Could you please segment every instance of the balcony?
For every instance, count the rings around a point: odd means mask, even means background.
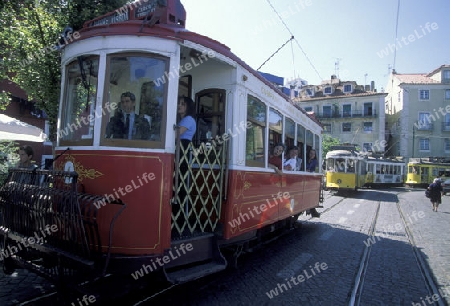
[[[348,112],[344,111],[343,113],[335,111],[329,111],[316,113],[316,117],[320,119],[342,118],[376,118],[377,114],[375,110],[371,112],[363,111],[354,111]]]
[[[367,111],[355,111],[357,110],[350,112],[345,112],[343,113],[343,117],[358,117],[373,118],[377,117],[377,114],[375,110],[371,111],[370,112],[366,110]]]
[[[323,119],[338,118],[342,116],[337,112],[319,112],[321,113],[316,113],[316,117],[320,119]]]

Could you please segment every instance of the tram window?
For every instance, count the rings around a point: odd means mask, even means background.
[[[320,155],[321,157],[322,152],[320,152],[320,137],[318,135],[314,134],[314,148],[316,152],[316,157],[318,160]]]
[[[99,56],[85,56],[73,61],[67,65],[66,70],[65,98],[62,110],[61,123],[60,129],[58,133],[60,145],[76,144],[77,145],[93,145],[93,136],[95,117],[95,104],[97,93],[98,70]]]
[[[381,174],[381,165],[380,164],[376,164],[376,174]]]
[[[346,163],[345,159],[336,159],[335,166],[335,171],[338,172],[345,172],[345,169]]]
[[[419,167],[413,166],[409,166],[409,173],[416,174],[420,174]]]
[[[288,118],[286,118],[285,121],[285,141],[284,141],[287,148],[294,146],[295,130],[295,124],[293,120]]]
[[[270,108],[269,111],[269,139],[271,139],[272,140],[274,144],[280,143],[282,142],[282,138],[283,122],[282,120],[283,118],[280,112],[279,112],[274,109]]]
[[[302,159],[302,163],[300,169],[303,170],[306,162],[306,159],[304,155],[305,151],[304,152],[305,136],[305,128],[302,126],[298,124],[297,127],[297,145],[299,149],[299,158]]]
[[[264,167],[265,163],[265,155],[266,149],[264,144],[266,132],[266,120],[267,116],[266,111],[266,105],[262,102],[252,96],[248,96],[247,103],[247,120],[253,124],[246,130],[246,165],[256,167]]]
[[[163,80],[168,62],[165,58],[158,56],[126,55],[113,55],[108,58],[108,73],[106,83],[106,90],[108,94],[105,103],[117,102],[117,108],[107,113],[104,122],[105,139],[121,139],[121,141],[107,142],[105,144],[129,146],[163,147],[165,128],[164,108],[166,107],[167,80]],[[139,139],[140,142],[131,142]],[[105,110],[109,110],[105,104]]]
[[[335,171],[334,162],[335,160],[332,158],[328,158],[326,161],[326,169],[324,169],[330,172],[334,172]]]
[[[194,144],[199,145],[202,143],[209,142],[217,136],[222,137],[225,131],[224,117],[225,113],[225,90],[212,89],[203,91],[197,94],[197,131],[194,140]]]
[[[437,176],[438,172],[438,168],[432,167],[431,170],[432,176],[435,177]]]
[[[365,175],[367,174],[366,168],[367,170],[366,164],[367,163],[363,160],[360,161],[356,160],[355,161],[355,172],[361,172],[358,174]],[[360,163],[360,167],[359,165]]]
[[[306,145],[311,147],[309,148],[308,149],[308,150],[313,147],[314,136],[312,132],[308,130],[306,130]],[[318,156],[317,153],[316,156]]]
[[[347,162],[348,166],[347,171],[349,173],[354,173],[355,171],[355,161],[351,159],[350,158]]]
[[[192,93],[192,76],[188,75],[186,76],[181,76],[179,79],[179,85],[178,96],[182,96],[191,97]]]

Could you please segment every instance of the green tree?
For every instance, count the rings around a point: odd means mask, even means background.
[[[331,146],[337,145],[341,144],[340,143],[339,139],[331,137],[330,135],[324,135],[322,139],[322,159],[325,160],[326,155],[330,150]]]
[[[60,42],[62,33],[67,26],[71,27],[74,32],[80,29],[84,22],[114,10],[124,5],[128,1],[124,0],[36,0],[6,1],[2,0],[0,4],[0,45],[1,49],[0,60],[0,79],[5,79],[14,82],[27,92],[29,100],[37,101],[37,106],[46,112],[51,124],[50,140],[56,136],[54,127],[57,119],[61,79],[60,64],[61,60],[60,53],[61,47],[65,44]],[[10,101],[8,94],[0,90],[0,109],[4,108]]]
[[[16,142],[8,141],[0,141],[0,186],[2,185],[4,181],[7,177],[9,168],[14,166],[18,163],[19,159],[17,154],[19,147],[17,143]]]

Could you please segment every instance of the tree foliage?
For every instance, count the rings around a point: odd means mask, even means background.
[[[8,173],[8,169],[15,166],[19,160],[17,152],[18,152],[19,147],[17,143],[12,141],[0,141],[0,186],[1,186],[7,177]]]
[[[34,0],[9,1],[1,0],[0,5],[0,79],[5,79],[14,82],[27,92],[29,100],[35,100],[38,107],[46,112],[52,127],[55,126],[58,110],[58,105],[60,94],[61,75],[60,62],[60,45],[61,34],[68,25],[75,31],[80,30],[84,22],[116,9],[124,5],[128,1],[122,0]],[[10,102],[7,94],[0,89],[0,108],[4,107]]]
[[[324,135],[322,139],[322,158],[325,159],[326,155],[330,150],[331,146],[338,145],[340,144],[340,140],[336,138],[334,138],[329,135]]]

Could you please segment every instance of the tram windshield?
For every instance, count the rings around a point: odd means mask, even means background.
[[[100,57],[96,55],[88,56],[80,56],[66,65],[66,76],[64,100],[62,108],[59,135],[60,145],[75,145],[86,146],[93,145],[95,131],[101,131],[100,144],[110,146],[152,147],[159,148],[163,147],[165,128],[165,113],[167,94],[167,84],[170,80],[166,74],[168,59],[157,55],[128,53],[110,55],[106,57],[106,71],[105,78],[99,76],[99,67]],[[105,79],[105,86],[101,110],[96,107],[96,96],[102,96],[102,93],[97,93],[98,81]],[[100,122],[100,118],[102,123],[101,129],[95,129],[95,124]]]
[[[161,143],[163,139],[164,125],[163,110],[165,106],[167,80],[165,76],[167,61],[161,57],[124,54],[112,55],[107,58],[109,72],[106,79],[106,100],[104,106],[106,113],[106,120],[103,120],[104,128],[105,145],[147,146],[143,141]],[[130,143],[134,140],[141,141],[140,143]],[[116,139],[120,141],[108,142],[112,139]],[[110,104],[117,107],[108,107]]]
[[[85,56],[73,61],[67,65],[66,72],[66,83],[64,101],[59,132],[59,138],[62,145],[72,144],[85,145],[92,145],[95,119],[94,109],[97,95],[99,56]]]

